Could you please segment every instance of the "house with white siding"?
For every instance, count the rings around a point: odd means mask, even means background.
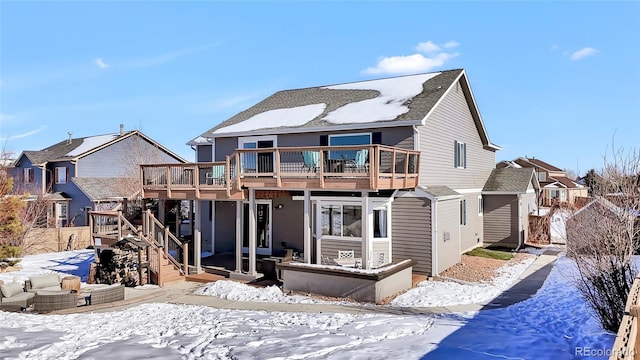
[[[381,295],[401,291],[411,284],[411,273],[429,276],[438,274],[459,261],[462,253],[483,244],[485,236],[482,190],[495,165],[495,152],[500,149],[490,141],[464,70],[453,70],[349,83],[280,91],[197,136],[187,144],[196,149],[196,163],[175,166],[170,164],[142,165],[142,193],[145,198],[164,200],[192,200],[194,212],[194,257],[190,267],[193,272],[221,272],[232,278],[260,278],[275,267],[285,289],[378,301]],[[384,279],[402,273],[401,277],[384,284]],[[152,231],[147,236],[160,237]],[[184,178],[185,171],[194,175]]]
[[[41,150],[33,151],[23,151],[15,161],[12,170],[15,186],[34,195],[41,194],[52,203],[48,214],[47,225],[56,227],[89,225],[89,211],[102,210],[114,210],[121,206],[123,202],[139,195],[139,164],[143,162],[166,163],[185,163],[182,158],[139,131],[125,131],[121,124],[120,132],[102,135],[73,138],[70,132],[68,138]]]

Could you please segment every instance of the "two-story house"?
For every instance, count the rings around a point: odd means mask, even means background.
[[[52,203],[47,220],[48,226],[80,226],[89,224],[89,211],[115,209],[125,201],[139,195],[140,190],[139,179],[139,164],[144,163],[185,163],[183,159],[139,131],[125,131],[121,124],[120,132],[109,134],[76,138],[68,138],[44,149],[36,151],[23,151],[16,160],[12,169],[15,182],[21,190],[27,191],[34,195],[42,194]]]
[[[459,261],[462,253],[483,243],[484,233],[482,189],[495,166],[495,152],[500,148],[490,142],[464,70],[446,71],[342,84],[280,91],[203,133],[187,144],[196,148],[197,164],[182,164],[182,172],[169,165],[142,165],[143,197],[162,199],[189,199],[195,201],[195,253],[231,254],[230,276],[257,277],[256,262],[267,257],[282,256],[291,250],[299,256],[297,267],[307,264],[316,271],[328,271],[332,264],[349,262],[342,255],[356,259],[355,266],[373,269],[412,258],[414,274],[436,275]],[[183,179],[183,171],[191,171],[195,176]],[[198,254],[193,263],[200,270],[201,260]]]
[[[578,182],[567,177],[566,171],[539,159],[526,157],[520,157],[512,161],[501,161],[495,167],[502,168],[508,167],[515,168],[530,168],[534,169],[542,190],[539,201],[539,205],[544,206],[551,206],[557,204],[561,204],[575,205],[578,199],[588,197],[588,188]]]

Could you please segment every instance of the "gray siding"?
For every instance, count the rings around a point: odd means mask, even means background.
[[[518,233],[519,229],[518,224],[518,199],[517,195],[485,195],[484,210],[484,221],[485,237],[484,242],[489,245],[503,246],[513,248],[518,247]]]
[[[78,177],[121,177],[138,176],[139,172],[138,164],[169,163],[178,163],[178,160],[169,155],[143,139],[134,135],[120,141],[100,150],[79,159],[77,163]]]
[[[455,84],[434,111],[427,119],[425,125],[418,127],[420,142],[421,157],[420,166],[420,184],[425,185],[446,185],[455,189],[481,189],[495,166],[495,151],[483,150],[483,145],[479,134],[474,122],[463,92],[462,87]],[[454,141],[466,142],[467,168],[463,169],[454,168]]]
[[[399,261],[407,259],[412,259],[417,261],[416,265],[413,267],[413,271],[419,274],[432,275],[432,238],[431,219],[432,205],[430,200],[423,198],[401,197],[395,199],[392,205],[392,261]]]
[[[236,228],[236,201],[217,201],[215,204],[215,232],[214,236],[215,240],[215,252],[217,253],[234,252],[235,248]]]
[[[196,162],[211,162],[212,160],[212,146],[210,145],[201,145],[196,147]]]
[[[469,194],[465,194],[462,198],[466,200],[466,225],[461,225],[461,252],[465,252],[481,244],[483,240],[483,216],[478,216],[478,197],[481,193],[473,193]]]
[[[215,252],[215,249],[212,248],[212,208],[212,201],[200,201],[200,214],[195,214],[197,223],[199,220],[201,231],[202,251],[211,252]]]
[[[382,132],[381,143],[384,145],[414,150],[413,131],[412,127],[394,127],[392,128],[375,128],[363,130],[340,131],[287,134],[281,134],[277,135],[277,147],[284,147],[320,146],[320,136],[325,135],[346,134],[353,133]],[[233,154],[238,144],[238,137],[231,137],[229,138],[216,138],[215,143],[216,152],[215,156],[217,161],[225,161],[225,156]]]
[[[438,201],[436,205],[437,238],[435,251],[437,259],[437,270],[438,274],[457,263],[461,260],[459,215],[460,203],[458,199],[451,199],[453,200]]]
[[[362,242],[359,240],[336,240],[322,239],[321,244],[321,256],[327,256],[330,258],[338,258],[338,250],[354,250],[355,256],[357,258],[362,258]]]
[[[304,244],[303,209],[304,201],[293,201],[291,197],[278,197],[272,199],[272,209],[273,213],[272,218],[273,222],[272,227],[272,254],[279,257],[285,253],[285,248],[294,248],[300,252],[304,252]],[[274,209],[279,204],[283,205],[281,209]],[[281,246],[284,241],[285,247]],[[315,250],[311,249],[312,253]]]
[[[43,186],[43,182],[45,182],[44,187],[45,191],[47,187],[46,179],[43,181],[43,170],[33,165],[31,161],[24,155],[18,160],[18,165],[14,168],[8,168],[10,174],[14,179],[14,190],[19,191],[25,191],[34,194],[42,192]],[[24,168],[31,168],[33,172],[33,183],[29,184],[25,183],[24,174]]]

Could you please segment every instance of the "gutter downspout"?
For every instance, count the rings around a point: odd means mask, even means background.
[[[515,250],[515,251],[519,251],[522,247],[523,246],[522,229],[523,231],[522,227],[521,200],[521,194],[517,194],[518,206],[518,245]]]
[[[439,274],[438,269],[438,252],[437,250],[438,246],[437,216],[438,200],[437,198],[433,200],[433,206],[432,210],[431,219],[433,227],[432,232],[432,255],[431,253],[432,261],[432,276],[436,276]]]

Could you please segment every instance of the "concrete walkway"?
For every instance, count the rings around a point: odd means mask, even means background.
[[[192,293],[204,284],[187,281],[167,286],[160,289],[143,290],[135,289],[127,289],[126,300],[100,306],[88,306],[54,312],[56,313],[101,312],[118,310],[144,303],[170,303],[174,304],[207,306],[221,309],[278,312],[342,313],[355,314],[394,314],[398,315],[415,314],[438,314],[442,313],[476,311],[506,307],[526,299],[534,295],[543,284],[557,259],[557,255],[539,255],[535,261],[523,272],[513,286],[488,303],[484,304],[473,304],[442,307],[428,307],[424,308],[383,306],[368,304],[298,304],[236,301],[210,296],[196,295]]]

